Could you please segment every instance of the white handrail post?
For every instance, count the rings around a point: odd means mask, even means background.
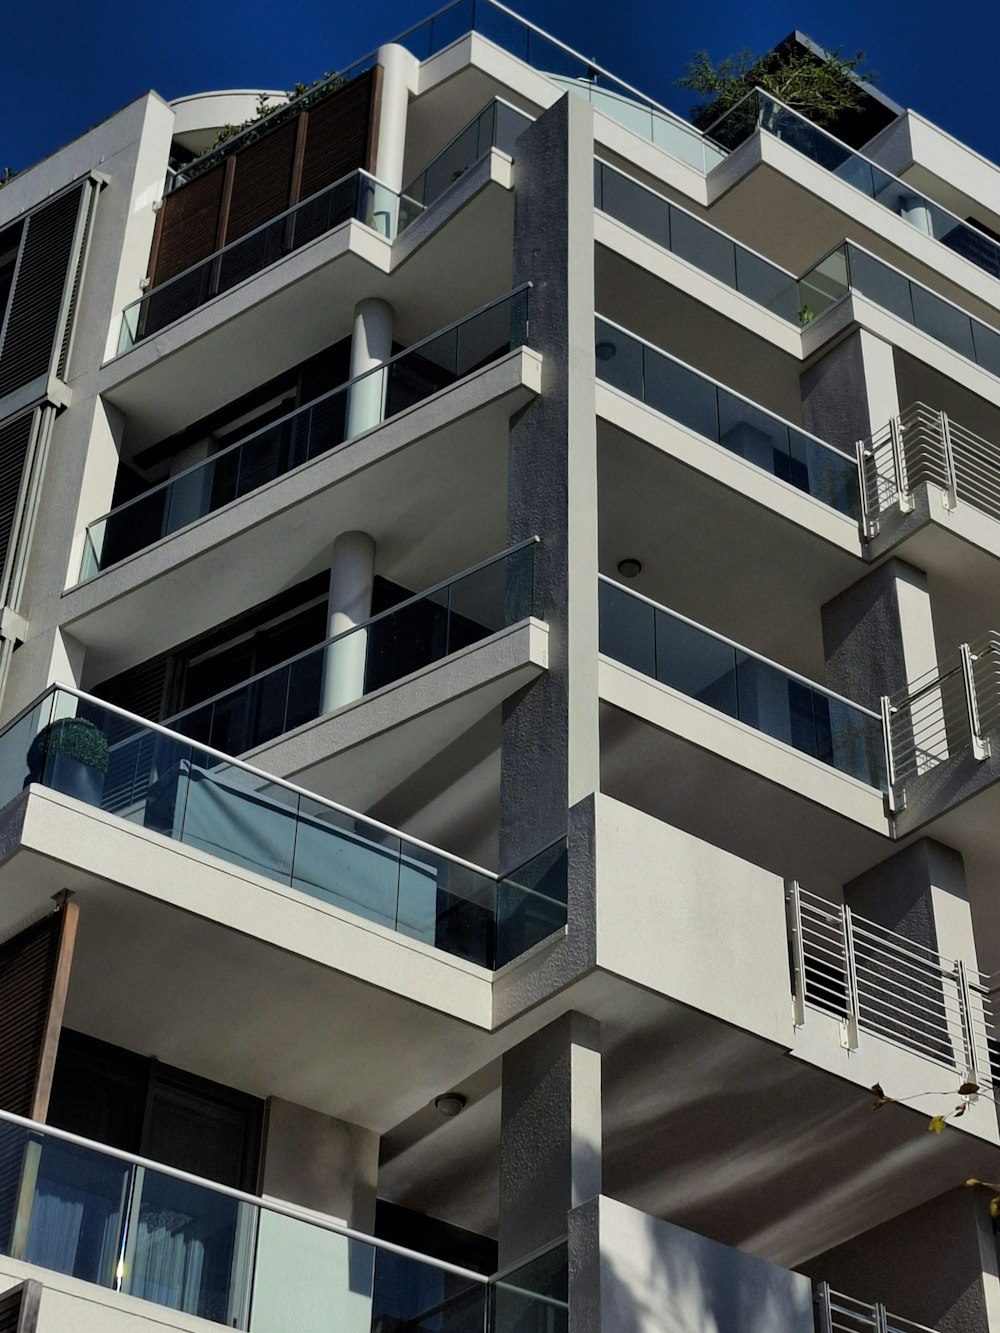
[[[955,965],[964,1044],[965,1048],[967,1081],[980,1085],[979,1059],[977,1054],[975,1030],[972,1008],[971,992],[966,965],[960,958]]]
[[[851,909],[845,905],[842,910],[842,933],[846,987],[846,1012],[843,1025],[842,1044],[849,1050],[857,1050],[859,1045],[859,1006],[858,983]]]
[[[885,1305],[880,1302],[876,1302],[873,1306],[874,1322],[874,1327],[877,1333],[890,1333],[888,1321],[888,1314]]]
[[[959,652],[973,757],[981,763],[990,756],[990,743],[982,736],[973,665],[977,658],[967,643],[960,644]]]
[[[824,1281],[817,1284],[815,1292],[815,1302],[817,1313],[818,1333],[834,1333],[832,1318],[830,1284]]]
[[[942,409],[939,414],[939,421],[946,473],[948,482],[943,498],[945,508],[951,510],[955,508],[958,501],[957,478],[950,428],[950,423],[946,412]]]
[[[905,791],[897,793],[897,776],[893,748],[892,721],[895,710],[889,695],[881,695],[880,702],[886,770],[886,777],[888,790],[887,797],[890,812],[896,813],[905,808]]]
[[[898,415],[890,418],[889,427],[894,473],[900,511],[905,513],[912,512],[914,506],[908,483],[901,419]]]
[[[793,1022],[795,1027],[801,1027],[805,1021],[805,998],[806,980],[804,944],[802,927],[800,886],[796,880],[786,881],[786,919],[791,952],[793,999]]]
[[[870,539],[878,533],[879,528],[877,508],[874,515],[872,514],[867,482],[865,459],[873,452],[867,447],[868,441],[859,438],[855,444],[859,486],[861,513],[861,530],[863,539]]]

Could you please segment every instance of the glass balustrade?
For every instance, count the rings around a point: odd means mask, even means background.
[[[400,220],[399,231],[436,199],[492,148],[496,148],[513,157],[515,141],[532,122],[532,118],[500,99],[495,99],[481,112],[453,139],[403,191],[403,199],[415,201],[420,206],[417,211],[409,210],[405,219]]]
[[[887,790],[881,717],[775,665],[720,636],[602,577],[600,583],[600,650],[605,655],[881,791]]]
[[[421,207],[413,200],[402,202],[399,196],[365,171],[355,171],[272,219],[193,266],[153,288],[124,310],[117,353],[121,353],[276,262],[352,218],[365,224],[391,240],[398,232],[402,212],[404,226]]]
[[[566,1333],[567,1317],[564,1246],[494,1281],[397,1247],[384,1246],[338,1226],[144,1161],[0,1112],[0,1254],[249,1333],[286,1333],[290,1330],[348,1329],[355,1333],[383,1333],[390,1328],[448,1333]]]
[[[595,207],[712,277],[722,282],[792,324],[807,322],[803,310],[805,303],[795,277],[625,174],[595,159]]]
[[[534,539],[384,611],[352,630],[328,640],[235,687],[166,720],[170,729],[229,754],[242,754],[319,717],[324,711],[324,700],[339,696],[336,680],[346,661],[353,676],[363,662],[364,694],[368,694],[479,641],[532,615]]]
[[[994,277],[1000,277],[1000,246],[996,241],[850,147],[759,88],[738,103],[706,131],[706,136],[729,152],[758,130],[766,131],[877,202],[921,232],[941,242]]]
[[[802,286],[827,295],[832,300],[853,290],[994,375],[1000,376],[1000,332],[968,314],[962,309],[851,242],[846,242],[830,253],[802,279]]]
[[[725,388],[681,362],[608,321],[598,318],[595,323],[596,376],[731,452],[860,522],[861,511],[856,460]]]
[[[325,453],[370,426],[372,403],[380,420],[395,416],[528,341],[529,287],[523,287],[404,350],[383,365],[318,398],[129,501],[87,526],[80,576],[81,582],[212,512]],[[352,405],[361,405],[365,411],[352,413]]]
[[[557,885],[558,874],[534,874],[529,867],[502,880],[484,870],[213,750],[82,694],[55,687],[0,733],[0,805],[5,805],[32,782],[56,790],[158,834],[288,886],[383,927],[490,969],[565,924],[565,888]],[[501,917],[497,913],[498,895],[505,907]]]

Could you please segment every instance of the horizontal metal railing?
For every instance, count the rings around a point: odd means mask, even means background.
[[[565,1333],[567,1314],[566,1294],[554,1277],[559,1265],[539,1266],[538,1260],[489,1276],[370,1235],[291,1204],[267,1199],[0,1109],[0,1254],[233,1328],[282,1333],[307,1303],[330,1301],[331,1328],[349,1306],[352,1328],[424,1327],[431,1317],[435,1327],[466,1328],[485,1333],[516,1326],[530,1333]],[[322,1263],[322,1281],[316,1284],[316,1261]],[[304,1305],[296,1305],[297,1293],[305,1291]],[[313,1306],[309,1318],[324,1317]]]
[[[950,760],[969,754],[980,762],[991,755],[991,737],[1000,727],[1000,634],[992,630],[971,643],[960,645],[952,658],[943,661],[896,693],[882,697],[882,710],[886,728],[890,791],[899,808],[905,804],[905,786]]]
[[[351,668],[363,673],[363,694],[374,691],[532,615],[533,561],[539,538],[533,537],[411,596],[346,631],[325,640],[163,721],[166,726],[181,734],[230,754],[241,754],[319,718],[337,683],[339,649],[357,643],[359,649],[351,654]]]
[[[120,356],[136,344],[185,316],[213,298],[233,288],[294,251],[353,218],[392,241],[411,212],[420,212],[422,205],[405,199],[369,173],[358,169],[274,217],[163,283],[157,284],[124,310],[117,351]]]
[[[913,489],[925,483],[940,489],[943,507],[950,509],[965,503],[993,518],[1000,519],[1000,447],[960,425],[946,414],[916,402],[867,439],[858,442],[859,473],[863,478],[864,525],[868,536],[878,535],[880,516],[894,507],[905,513],[913,508]]]
[[[488,968],[498,968],[566,925],[565,842],[543,849],[530,861],[503,879],[488,870],[225,753],[71,687],[55,685],[0,731],[0,808],[33,782],[54,789],[163,836],[282,884],[386,928]]]
[[[887,1311],[882,1303],[869,1303],[831,1290],[828,1283],[818,1283],[815,1290],[816,1321],[818,1333],[875,1333],[935,1333],[931,1327],[902,1318]]]
[[[884,745],[880,715],[847,699],[600,574],[599,578],[600,652],[873,788],[885,790]]]
[[[915,229],[941,243],[993,277],[1000,277],[1000,243],[862,154],[759,87],[751,91],[704,131],[707,138],[730,152],[760,129],[785,143],[895,214]]]
[[[109,567],[323,454],[381,422],[413,406],[527,342],[529,335],[529,282],[423,338],[362,375],[319,396],[156,485],[87,525],[79,581],[86,581]],[[353,404],[360,403],[363,410],[355,413]]]
[[[913,1051],[987,1090],[993,1086],[992,1062],[998,1043],[988,979],[962,961],[945,958],[935,951],[802,888],[792,880],[786,892],[797,1022],[802,1022],[806,1006],[827,1012],[841,1020],[843,1044],[855,1050],[863,1031]]]
[[[762,407],[600,315],[595,320],[596,376],[745,460],[857,521],[861,516],[856,459]]]
[[[493,147],[513,156],[515,140],[533,122],[533,118],[500,98],[494,98],[477,116],[447,143],[424,168],[402,191],[403,199],[416,201],[420,209],[407,211],[400,221],[400,231],[433,202]]]

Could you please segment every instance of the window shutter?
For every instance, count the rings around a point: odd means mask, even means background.
[[[71,320],[82,275],[86,236],[97,182],[88,180],[78,184],[32,212],[25,219],[14,278],[0,337],[0,400],[18,390],[37,385],[34,397],[44,397],[49,376],[64,372],[69,349]]]
[[[6,1292],[0,1298],[0,1333],[36,1333],[41,1291],[41,1284],[29,1280]]]
[[[302,171],[300,196],[303,200],[357,168],[368,168],[375,75],[373,70],[352,80],[320,104],[310,109]]]
[[[0,426],[0,586],[7,588],[7,567],[11,536],[18,511],[25,465],[36,422],[37,411],[29,411]]]

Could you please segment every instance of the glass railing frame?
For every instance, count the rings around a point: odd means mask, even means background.
[[[847,453],[831,443],[824,441],[806,429],[781,417],[776,413],[751,400],[747,396],[717,380],[603,315],[595,311],[595,319],[654,352],[694,375],[716,389],[721,390],[755,410],[808,439],[837,457],[852,465],[857,474],[858,468],[858,458],[856,453]],[[764,472],[782,485],[801,495],[805,495],[837,513],[844,513],[825,501],[771,473]],[[643,400],[633,399],[642,402],[646,408],[667,420],[673,421],[684,429],[693,430]],[[597,379],[613,391],[623,393],[632,398],[629,394],[597,375]],[[699,434],[699,438],[722,449],[727,447],[720,442]],[[860,526],[863,520],[860,513],[855,520]],[[749,466],[757,466],[751,462]]]
[[[992,377],[1000,379],[1000,369],[992,371],[976,358],[968,356],[937,337],[916,321],[912,303],[912,290],[909,294],[912,318],[907,320],[855,285],[850,256],[851,250],[855,250],[871,261],[905,281],[910,289],[915,288],[925,293],[935,301],[947,306],[970,323],[970,331],[976,326],[980,326],[1000,341],[1000,329],[975,315],[948,297],[936,291],[851,238],[845,238],[826,251],[799,279],[800,284],[806,282],[814,271],[838,253],[843,253],[847,277],[847,286],[844,292],[830,303],[812,322],[817,321],[851,297],[856,296],[868,302],[892,318],[898,320],[950,353],[973,365]]]
[[[516,883],[515,878],[564,838],[558,838],[534,853],[503,876],[462,857],[319,794],[210,745],[203,744],[77,688],[55,682],[0,728],[0,748],[8,735],[33,714],[38,713],[36,735],[41,734],[46,723],[59,720],[58,703],[60,694],[129,723],[134,730],[162,737],[180,749],[213,759],[227,768],[247,774],[264,788],[277,788],[295,798],[299,806],[304,802],[345,817],[366,834],[376,833],[397,843],[399,863],[402,868],[410,848],[471,873],[493,886],[496,894],[507,884],[564,909],[562,920],[555,928],[504,962],[503,966],[531,952],[536,945],[567,931],[566,903]],[[465,959],[469,965],[494,975],[502,941],[497,930],[496,897],[493,917],[492,964]],[[5,811],[35,785],[44,790],[60,790],[36,778],[26,781],[2,807]],[[262,877],[306,896],[312,901],[323,901],[289,881],[261,869]],[[426,946],[451,958],[464,958],[462,954],[432,942]],[[116,819],[125,819],[119,813],[87,800],[83,802]],[[396,926],[385,927],[392,937],[414,939]],[[354,920],[368,919],[350,908],[339,909]],[[239,864],[216,852],[208,853],[226,865]],[[290,802],[288,818],[302,819],[301,810],[294,812]],[[173,842],[172,834],[160,834]],[[258,794],[250,791],[251,800]]]
[[[534,535],[455,574],[434,584],[358,624],[297,653],[227,689],[205,699],[187,709],[163,719],[165,727],[240,691],[248,689],[263,679],[358,633],[362,632],[407,608],[422,602],[459,581],[506,559],[514,553],[541,544],[541,536]],[[513,626],[508,626],[492,633],[506,633]],[[198,741],[192,741],[198,748],[209,749]],[[311,721],[300,725],[314,725]],[[292,733],[287,731],[282,737]]]
[[[313,238],[302,246],[289,250],[221,292],[210,293],[205,299],[152,333],[139,338],[133,337],[128,346],[122,345],[127,330],[129,313],[149,300],[188,278],[197,270],[221,262],[226,255],[238,247],[244,246],[261,233],[288,221],[299,211],[342,186],[353,177],[357,177],[359,196],[364,178],[400,202],[403,197],[401,193],[364,168],[356,168],[254,228],[161,283],[148,287],[141,296],[124,307],[122,311],[118,347],[114,355],[102,364],[109,365],[127,355],[148,338],[156,337],[220,297],[235,292],[302,249],[330,235],[331,231],[355,221],[391,243],[394,237],[354,216]],[[461,4],[467,0],[455,0]]]
[[[386,373],[387,369],[421,348],[457,330],[476,317],[524,292],[529,294],[526,304],[524,340],[519,346],[528,347],[530,336],[530,294],[534,284],[529,280],[413,343],[362,374],[344,382],[243,436],[207,458],[194,463],[153,486],[148,490],[90,521],[84,528],[84,550],[81,566],[86,559],[86,547],[91,529],[115,515],[119,515],[147,500],[151,496],[210,466],[259,437],[341,394],[350,393],[354,387],[377,375]],[[199,522],[210,514],[218,513],[247,496],[239,496],[216,509],[212,509],[122,560],[129,559]],[[323,457],[381,427],[400,414],[384,418],[377,424],[332,446],[317,457]],[[418,405],[423,405],[441,393],[450,392],[468,376],[462,378],[420,400]],[[98,569],[96,573],[78,580],[73,588],[89,582],[105,573],[106,569]],[[316,461],[311,459],[279,475],[283,478]],[[482,368],[469,374],[482,374]]]
[[[439,192],[429,203],[411,193],[413,185],[424,177],[438,161],[446,155],[459,140],[491,110],[498,104],[522,117],[531,124],[536,118],[525,112],[503,97],[493,96],[485,106],[464,125],[407,183],[400,191],[400,197],[412,202],[425,211],[450,191],[451,185]],[[495,143],[491,143],[490,147],[471,161],[463,173],[463,176],[492,151],[504,152]],[[458,184],[457,179],[452,185]],[[494,123],[494,138],[496,132]]]
[[[998,264],[1000,268],[1000,243],[973,227],[947,207],[904,180],[862,151],[852,147],[784,102],[757,84],[703,131],[705,138],[711,140],[711,131],[753,97],[764,98],[849,155],[863,162],[869,167],[895,183],[900,189],[952,219],[956,227],[975,236],[977,240],[991,245],[996,252]],[[907,223],[930,240],[942,245],[978,271],[999,280],[997,276],[944,243],[940,238]],[[795,145],[771,132],[762,123],[762,110],[757,111],[755,128],[747,137],[747,141],[756,133],[767,132],[771,138],[776,138],[810,161],[815,160],[796,149]],[[848,177],[837,177],[906,223],[905,218],[890,208],[874,195],[869,195],[851,182]],[[832,175],[836,175],[835,170],[816,164]],[[720,144],[720,148],[727,152],[734,151]]]
[[[729,233],[615,165],[606,161],[595,152],[594,164],[617,174],[667,207],[674,209],[719,237],[736,251],[742,252],[786,277],[790,288],[799,293],[800,278],[780,264],[733,237]],[[595,199],[594,210],[644,241],[662,251],[702,276],[721,285],[752,303],[757,308],[766,311],[789,327],[801,331],[804,326],[800,315],[796,320],[787,319],[743,291],[738,286],[730,285],[677,252],[671,247],[666,247],[598,205]]]

